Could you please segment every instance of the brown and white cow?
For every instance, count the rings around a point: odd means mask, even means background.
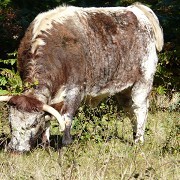
[[[9,101],[10,107],[10,112],[9,119],[12,133],[12,137],[8,147],[15,151],[29,151],[34,140],[39,136],[40,132],[44,131],[49,140],[49,127],[46,122],[45,114],[43,110],[50,112],[57,118],[64,132],[63,143],[67,144],[71,143],[70,129],[72,120],[75,113],[83,100],[92,105],[96,105],[105,97],[116,94],[120,101],[125,104],[125,108],[130,116],[133,124],[135,142],[142,141],[143,143],[143,138],[148,109],[148,96],[152,87],[153,79],[158,59],[156,50],[161,52],[163,45],[163,34],[157,18],[151,9],[143,5],[137,3],[128,7],[96,8],[61,7],[39,14],[30,25],[24,37],[21,42],[18,52],[18,69],[24,83],[36,84],[32,88],[26,89],[22,95],[10,97],[0,97],[0,101]]]

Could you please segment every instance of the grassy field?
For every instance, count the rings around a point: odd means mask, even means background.
[[[179,165],[180,161],[179,152],[179,145],[180,139],[179,132],[180,128],[179,121],[180,114],[177,112],[164,112],[160,111],[155,113],[149,113],[144,145],[133,145],[131,125],[129,119],[122,116],[112,114],[104,115],[100,117],[94,115],[87,117],[86,116],[87,122],[85,120],[85,115],[80,111],[75,120],[72,132],[74,139],[73,144],[67,147],[61,147],[60,142],[61,140],[56,123],[52,123],[52,135],[51,139],[52,143],[51,148],[45,149],[38,147],[28,154],[17,155],[6,152],[3,147],[0,151],[0,179],[3,180],[34,180],[106,180],[128,180],[139,179],[144,180],[148,179],[167,180],[180,180],[180,172]],[[101,122],[94,120],[89,120],[93,117],[98,120],[101,118]]]

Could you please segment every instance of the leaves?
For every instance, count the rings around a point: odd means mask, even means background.
[[[2,7],[6,7],[10,4],[11,0],[1,0],[0,4],[0,8],[2,5]]]
[[[156,88],[157,93],[160,95],[162,95],[166,93],[166,88],[162,86],[158,86],[160,87]]]
[[[16,72],[12,66],[16,64],[17,58],[16,60],[17,52],[12,52],[14,53],[9,53],[8,56],[11,57],[13,56],[14,58],[9,59],[5,60],[0,60],[1,63],[7,65],[11,65],[11,68],[0,68],[0,95],[11,94],[17,94],[21,92],[23,88],[22,87],[22,82],[18,72]]]
[[[4,90],[0,89],[0,96],[9,94],[10,93],[6,90]]]
[[[3,69],[0,73],[0,81],[1,89],[0,87],[1,92],[6,93],[4,92],[9,92],[10,94],[19,93],[22,91],[22,82],[20,77],[18,73],[17,73],[13,70],[7,69]]]

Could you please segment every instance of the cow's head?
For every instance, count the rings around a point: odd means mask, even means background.
[[[45,120],[44,111],[48,112],[56,117],[61,127],[62,132],[65,128],[65,124],[61,116],[55,109],[48,105],[44,104],[40,101],[33,97],[29,97],[24,95],[19,95],[21,96],[0,96],[0,101],[8,101],[8,102],[10,106],[9,119],[11,130],[12,136],[10,142],[8,146],[10,150],[15,151],[21,152],[30,151],[31,148],[34,142],[37,138],[45,129],[45,124],[46,124]]]

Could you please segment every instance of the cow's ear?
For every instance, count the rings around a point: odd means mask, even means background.
[[[59,112],[61,112],[61,114],[65,114],[61,111],[63,110],[64,102],[65,101],[63,101],[59,103],[51,104],[51,106]]]
[[[13,96],[9,101],[8,104],[12,106],[15,106],[17,109],[28,112],[41,111],[42,111],[43,103],[40,101],[33,97],[31,97],[23,95],[15,95],[17,96]]]

